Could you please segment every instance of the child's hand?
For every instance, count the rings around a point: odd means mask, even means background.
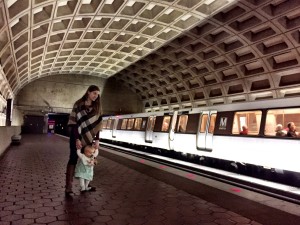
[[[77,149],[81,149],[82,148],[82,144],[80,140],[78,139],[76,139],[76,147]]]

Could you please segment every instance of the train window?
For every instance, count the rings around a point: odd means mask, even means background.
[[[163,132],[167,132],[169,129],[170,122],[171,118],[171,116],[164,116],[162,125],[161,130]]]
[[[127,130],[131,130],[133,128],[134,122],[135,119],[128,119],[127,126]]]
[[[279,109],[269,110],[267,111],[266,124],[264,134],[270,136],[275,136],[282,137],[287,136],[287,132],[288,130],[287,126],[289,122],[294,122],[295,126],[298,127],[300,126],[300,108],[293,108],[291,109]]]
[[[123,119],[122,122],[121,129],[124,130],[126,129],[128,119]]]
[[[101,125],[103,129],[106,129],[107,121],[108,120],[102,120]]]
[[[211,114],[210,117],[210,121],[208,133],[213,133],[214,131],[216,119],[217,114],[215,113],[213,114]]]
[[[153,131],[154,130],[154,126],[156,122],[156,117],[152,116],[150,116],[148,120],[147,127],[147,131]]]
[[[117,124],[116,128],[117,130],[121,130],[122,129],[121,126],[122,128],[123,119],[119,119],[117,120]]]
[[[156,124],[156,117],[153,117],[152,121],[151,130],[154,130],[155,122]]]
[[[206,114],[202,114],[201,120],[200,133],[205,133],[206,129],[207,119],[208,121],[208,115]]]
[[[156,132],[161,132],[161,130],[163,122],[164,117],[162,116],[157,116],[154,118],[156,118],[154,122],[154,124],[153,131]]]
[[[234,116],[232,134],[241,134],[248,135],[246,134],[253,135],[258,135],[260,127],[261,119],[262,112],[258,110],[256,111],[248,111],[236,112]]]
[[[184,133],[186,132],[186,128],[188,120],[188,115],[181,115],[178,120],[178,122],[177,126],[176,131],[180,133]]]
[[[134,130],[141,130],[142,120],[142,118],[136,118],[135,121],[134,126]]]
[[[116,126],[114,125],[118,122],[116,121],[118,120],[112,119],[112,124],[111,122],[110,130],[113,130]]]
[[[199,120],[199,115],[198,113],[196,114],[189,114],[188,117],[188,121],[186,127],[186,132],[184,133],[192,134],[196,134],[197,132]]]
[[[106,128],[109,129],[110,129],[112,120],[110,119],[108,120],[107,121]]]
[[[141,129],[141,130],[145,130],[147,122],[147,118],[142,118]],[[154,127],[154,124],[153,125]]]

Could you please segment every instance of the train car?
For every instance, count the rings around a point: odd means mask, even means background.
[[[148,152],[150,147],[155,152],[165,152],[169,157],[171,152],[175,155],[215,167],[225,169],[233,167],[236,169],[241,169],[251,171],[270,171],[277,174],[291,174],[296,175],[292,183],[299,186],[300,162],[299,164],[300,152],[300,134],[293,130],[293,135],[289,138],[287,125],[291,122],[298,127],[300,126],[300,98],[286,98],[288,99],[265,100],[254,102],[237,103],[225,105],[219,105],[208,107],[185,109],[171,111],[121,115],[103,118],[103,128],[100,135],[102,141],[125,144],[129,144],[133,146],[146,147]],[[280,136],[278,133],[280,127],[282,127]]]

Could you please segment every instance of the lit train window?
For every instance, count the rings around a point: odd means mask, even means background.
[[[288,123],[293,122],[295,125],[297,131],[297,127],[300,127],[300,108],[294,108],[290,109],[279,109],[269,110],[267,111],[266,124],[264,134],[269,136],[273,136],[282,137],[287,136],[288,127],[287,129],[287,127]]]
[[[117,121],[114,119],[112,119],[112,124],[111,122],[110,130],[112,130],[116,127],[115,124]]]
[[[128,119],[123,119],[122,122],[121,129],[124,130],[126,129]]]
[[[105,129],[106,129],[107,121],[108,120],[103,120],[102,123],[102,128]]]
[[[179,118],[176,131],[180,133],[184,133],[186,132],[186,128],[188,120],[188,115],[181,115]]]
[[[141,130],[142,120],[142,118],[136,118],[135,121],[134,126],[134,130]]]
[[[109,129],[110,129],[112,120],[110,119],[106,121],[108,122],[107,123],[106,128]]]
[[[164,116],[161,130],[163,132],[167,132],[169,128],[171,116]]]
[[[150,116],[147,124],[147,131],[153,131],[154,130],[154,126],[156,121],[156,117],[152,116]]]
[[[254,135],[258,135],[260,127],[261,122],[261,118],[262,112],[257,110],[258,111],[248,111],[236,112],[234,116],[232,134]]]
[[[208,133],[213,133],[214,131],[216,119],[217,114],[211,114],[210,117],[210,121]]]
[[[208,115],[207,114],[203,114],[201,120],[200,133],[205,133],[206,129],[207,119],[208,121]]]
[[[127,125],[127,130],[131,130],[133,127],[134,123],[134,119],[129,119]]]
[[[146,129],[147,119],[148,118],[143,118],[142,121],[141,126],[141,130],[145,130]],[[154,127],[154,124],[153,125]]]

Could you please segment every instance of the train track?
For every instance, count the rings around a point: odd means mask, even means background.
[[[152,162],[160,164],[164,166],[169,167],[190,173],[196,175],[224,183],[268,196],[285,201],[296,204],[300,204],[300,189],[296,187],[280,184],[251,177],[239,174],[208,167],[179,160],[175,159],[171,159],[166,157],[140,151],[135,150],[128,148],[116,145],[101,142],[101,146],[106,148],[110,150],[125,154],[125,155],[132,156]]]

